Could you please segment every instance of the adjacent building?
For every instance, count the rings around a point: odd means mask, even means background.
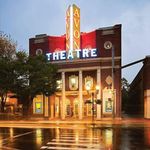
[[[137,115],[148,119],[150,118],[150,56],[146,56],[144,60],[143,65],[139,72],[136,76],[134,80],[132,82],[130,86],[130,103],[128,104],[128,108],[129,114]]]

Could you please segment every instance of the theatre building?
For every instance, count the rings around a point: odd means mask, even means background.
[[[58,85],[58,90],[53,96],[47,97],[42,95],[38,95],[34,98],[32,108],[32,113],[33,117],[40,117],[49,119],[56,118],[64,119],[69,118],[83,119],[91,116],[95,119],[108,118],[114,117],[119,118],[121,117],[121,53],[121,24],[97,29],[90,32],[85,33],[80,31],[80,9],[74,5],[70,5],[66,13],[66,34],[59,36],[50,36],[45,34],[37,35],[33,38],[30,38],[29,41],[30,57],[38,54],[42,54],[46,55],[49,63],[57,64],[58,68],[58,72],[59,80],[57,81]]]

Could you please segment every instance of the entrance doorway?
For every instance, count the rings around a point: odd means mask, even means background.
[[[73,112],[70,99],[66,99],[66,116],[68,117],[72,117],[73,113]]]
[[[66,99],[66,117],[76,117],[74,118],[78,117],[79,113],[79,103],[78,98],[71,98],[69,99],[70,98]]]
[[[73,102],[73,117],[78,117],[79,113],[78,115],[79,109],[78,110],[79,107],[79,103],[77,98],[75,98]]]

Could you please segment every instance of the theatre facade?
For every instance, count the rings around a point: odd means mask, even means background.
[[[29,52],[30,56],[42,54],[47,56],[48,63],[52,63],[58,65],[58,74],[59,78],[57,82],[58,84],[57,91],[53,96],[47,97],[42,95],[38,95],[34,98],[32,108],[31,107],[33,117],[49,119],[58,118],[62,119],[71,118],[81,119],[93,117],[96,119],[116,117],[119,118],[121,117],[121,25],[119,24],[113,26],[100,28],[86,33],[80,31],[80,9],[75,5],[70,5],[66,13],[66,34],[59,36],[50,36],[45,34],[37,35],[33,38],[29,38]]]

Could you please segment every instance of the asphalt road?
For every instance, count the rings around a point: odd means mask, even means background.
[[[41,125],[40,128],[35,124],[29,126],[31,127],[26,126],[26,128],[21,126],[13,128],[14,127],[0,127],[0,149],[3,150],[46,150],[52,149],[53,150],[150,150],[150,127],[143,124],[130,126],[126,125],[102,125],[98,124],[94,125],[86,124],[65,124],[62,126],[51,124],[48,129]]]

